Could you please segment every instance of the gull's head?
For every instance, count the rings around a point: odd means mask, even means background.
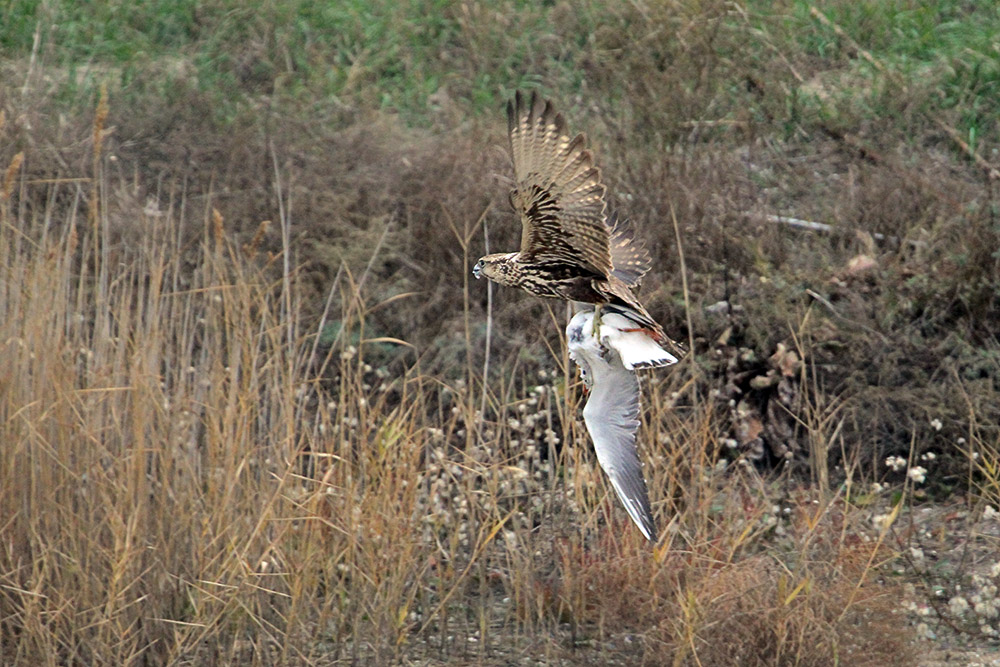
[[[479,259],[473,268],[473,273],[476,278],[486,278],[503,285],[516,285],[517,266],[514,265],[514,256],[518,253],[499,253],[485,256]]]
[[[567,326],[566,331],[567,340],[571,351],[575,348],[585,345],[588,338],[593,338],[592,331],[592,325],[594,312],[590,310],[587,310],[576,313]]]
[[[590,353],[601,355],[605,346],[603,342],[604,332],[603,317],[601,323],[602,332],[601,336],[602,340],[599,340],[594,331],[594,323],[595,311],[587,309],[576,313],[570,321],[566,329],[567,340],[570,351],[584,349]]]
[[[587,389],[591,389],[593,384],[595,367],[599,370],[608,364],[604,359],[604,349],[593,334],[593,323],[594,311],[587,310],[579,312],[572,318],[566,329],[566,333],[569,355],[580,369],[581,375]]]

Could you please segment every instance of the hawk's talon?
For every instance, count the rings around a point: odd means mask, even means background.
[[[601,323],[601,304],[596,304],[595,306],[593,319],[592,324],[592,335],[596,340],[600,341],[599,331]]]

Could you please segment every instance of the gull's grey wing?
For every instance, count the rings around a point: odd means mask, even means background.
[[[647,488],[636,446],[636,435],[639,425],[639,383],[635,374],[625,369],[617,353],[609,349],[603,349],[591,333],[593,312],[576,314],[567,329],[570,353],[585,372],[585,378],[591,392],[583,412],[584,420],[593,442],[599,463],[608,475],[614,489],[630,516],[649,541],[656,540],[656,528],[649,501]]]
[[[589,398],[583,412],[584,420],[591,435],[599,462],[608,475],[616,492],[632,519],[649,540],[655,540],[656,530],[648,497],[648,493],[636,447],[636,435],[639,425],[639,383],[634,373],[625,370],[615,352],[609,352],[613,362],[599,370],[592,368],[593,384]]]

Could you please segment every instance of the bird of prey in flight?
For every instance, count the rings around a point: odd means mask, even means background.
[[[515,177],[510,202],[521,218],[522,230],[520,251],[492,254],[480,258],[473,270],[476,277],[484,277],[503,285],[518,287],[536,295],[595,304],[595,333],[605,305],[615,306],[660,346],[666,346],[679,353],[682,348],[667,337],[663,329],[649,314],[632,291],[649,268],[649,255],[643,247],[636,243],[626,222],[606,212],[605,187],[583,134],[571,136],[562,115],[555,112],[551,104],[533,93],[528,100],[519,91],[507,107],[509,137]]]
[[[675,364],[682,349],[649,314],[633,292],[650,268],[651,258],[641,243],[637,243],[628,222],[607,211],[606,188],[583,135],[570,136],[563,116],[554,111],[551,104],[533,94],[527,100],[519,91],[507,106],[510,146],[515,176],[510,201],[521,220],[522,232],[519,251],[482,256],[473,269],[475,275],[541,296],[594,305],[594,309],[576,313],[566,329],[570,357],[578,364],[590,394],[582,414],[600,463],[627,512],[648,540],[656,540],[656,529],[636,447],[640,391],[635,369]]]
[[[594,311],[579,311],[571,320],[566,330],[569,354],[580,368],[589,396],[583,411],[584,421],[592,439],[599,463],[606,473],[616,493],[633,521],[649,541],[656,541],[656,528],[649,501],[647,488],[636,446],[636,436],[639,425],[640,386],[633,368],[669,365],[678,362],[676,358],[655,345],[649,337],[637,331],[629,313],[615,306],[608,306],[595,335],[593,322]]]

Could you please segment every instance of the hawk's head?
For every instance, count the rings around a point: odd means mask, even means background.
[[[509,286],[516,286],[520,272],[516,260],[517,253],[499,253],[485,256],[479,259],[472,271],[476,278],[484,277],[497,283]]]

